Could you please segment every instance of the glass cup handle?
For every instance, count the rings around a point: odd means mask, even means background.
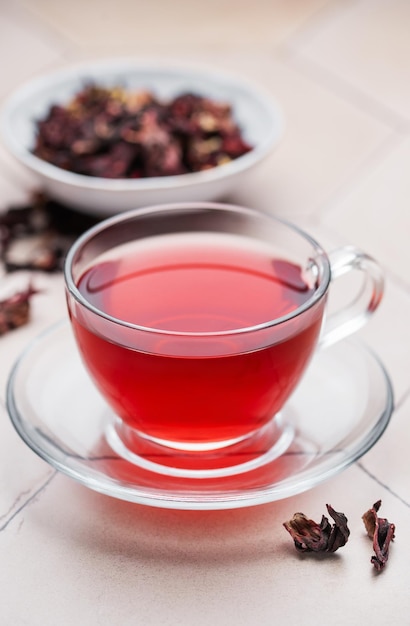
[[[361,250],[350,245],[331,252],[328,256],[331,268],[331,282],[330,289],[332,289],[334,280],[352,271],[360,271],[363,275],[362,285],[358,292],[346,306],[326,316],[319,343],[320,347],[326,347],[338,341],[355,332],[365,324],[380,304],[384,290],[384,278],[382,270],[375,260]]]

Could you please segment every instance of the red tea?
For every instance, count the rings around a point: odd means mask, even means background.
[[[324,302],[320,302],[304,313],[274,326],[266,323],[288,315],[311,299],[315,287],[305,281],[300,267],[281,258],[275,258],[261,245],[245,243],[244,238],[218,234],[196,235],[183,234],[162,236],[121,246],[100,257],[83,273],[78,282],[78,289],[93,306],[116,319],[145,328],[137,329],[109,322],[86,311],[80,314],[72,310],[73,326],[83,358],[95,382],[117,415],[138,431],[155,439],[184,443],[217,442],[241,438],[269,421],[282,406],[296,385],[310,358],[320,331]],[[251,329],[259,325],[268,325],[263,329]]]

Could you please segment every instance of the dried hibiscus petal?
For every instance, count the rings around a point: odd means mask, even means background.
[[[378,517],[378,512],[381,505],[381,500],[378,500],[362,517],[368,536],[373,542],[373,547],[375,554],[371,558],[371,562],[377,571],[381,571],[385,566],[388,560],[390,543],[395,537],[395,525],[391,523],[385,518]]]
[[[0,301],[0,335],[3,335],[12,330],[24,325],[29,321],[30,311],[30,299],[37,291],[30,285],[26,290],[20,291],[5,299]]]
[[[294,541],[296,549],[301,552],[334,552],[347,543],[350,532],[347,525],[347,518],[343,513],[337,512],[328,504],[326,506],[329,514],[334,521],[333,526],[329,521],[327,517],[323,515],[320,524],[308,518],[302,513],[296,513],[291,520],[283,524],[285,528],[290,534]]]

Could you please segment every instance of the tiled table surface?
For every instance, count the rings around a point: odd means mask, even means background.
[[[35,276],[43,292],[34,299],[32,323],[0,339],[0,623],[5,625],[138,624],[168,625],[247,624],[410,624],[409,566],[410,540],[410,467],[408,456],[410,397],[410,294],[408,234],[410,230],[410,37],[410,3],[405,0],[257,0],[253,2],[228,0],[135,2],[22,0],[0,4],[1,99],[28,77],[82,59],[123,55],[187,58],[239,72],[266,87],[281,102],[287,121],[287,133],[280,146],[246,188],[237,189],[231,200],[282,215],[308,228],[328,248],[351,242],[367,250],[383,264],[387,278],[386,296],[379,312],[360,334],[382,358],[394,383],[396,408],[387,432],[369,453],[343,473],[310,491],[286,500],[252,508],[218,512],[170,511],[121,502],[93,492],[56,473],[17,438],[4,408],[4,389],[12,363],[30,339],[65,314],[61,276]],[[327,502],[348,515],[351,535],[348,545],[332,558],[320,559],[297,555],[281,523],[299,510],[319,520]],[[397,525],[396,538],[386,570],[376,577],[370,564],[371,544],[365,534],[360,515],[379,497],[383,502],[382,513]],[[35,182],[0,148],[0,208],[26,199]]]

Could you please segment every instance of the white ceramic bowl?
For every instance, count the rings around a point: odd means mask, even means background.
[[[12,94],[6,102],[2,112],[1,129],[4,144],[14,157],[38,177],[41,188],[54,198],[65,204],[89,213],[103,216],[146,205],[169,202],[214,200],[222,197],[227,193],[272,150],[279,140],[283,130],[283,121],[278,107],[271,99],[258,89],[239,78],[212,70],[184,65],[167,66],[159,63],[139,63],[134,60],[117,59],[73,66],[35,79],[25,84]],[[61,169],[33,155],[31,151],[34,145],[36,121],[45,116],[53,103],[65,104],[90,80],[107,87],[120,85],[127,89],[153,91],[160,99],[168,100],[186,91],[196,92],[216,100],[228,102],[232,105],[234,117],[240,128],[244,139],[254,147],[251,151],[229,163],[204,171],[173,176],[136,179],[108,179],[81,175]]]

